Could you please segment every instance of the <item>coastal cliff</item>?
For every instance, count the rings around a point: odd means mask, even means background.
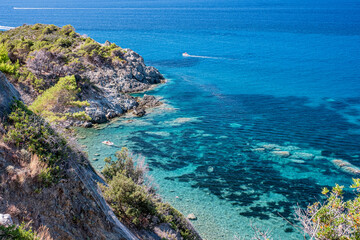
[[[59,28],[52,25],[36,25],[22,27],[0,34],[0,198],[0,236],[29,229],[26,234],[35,235],[40,239],[177,239],[202,239],[188,220],[168,204],[163,202],[153,191],[147,192],[144,186],[119,172],[114,172],[114,179],[120,176],[123,180],[120,185],[131,191],[138,191],[146,197],[147,204],[153,208],[149,215],[143,215],[141,206],[131,206],[140,217],[146,216],[146,225],[135,224],[128,212],[125,216],[120,216],[116,204],[123,205],[114,199],[108,190],[115,186],[111,179],[107,179],[93,169],[87,157],[64,131],[64,126],[88,124],[90,122],[100,123],[130,111],[140,116],[144,114],[147,107],[154,107],[162,104],[152,96],[145,95],[142,99],[132,97],[126,93],[149,89],[163,80],[162,76],[154,67],[146,67],[141,57],[129,49],[123,50],[109,43],[102,45],[81,36],[74,32],[72,27]],[[38,46],[62,42],[50,33],[57,31],[71,37],[73,49],[67,50],[58,45],[54,48]],[[77,44],[77,41],[90,41],[96,51],[79,55],[73,53],[84,47],[85,42]],[[98,53],[110,46],[123,53]],[[41,36],[36,36],[35,31],[39,31],[42,35],[47,34],[46,40]],[[80,58],[82,62],[76,69],[72,64],[77,65]],[[53,119],[60,124],[50,124]],[[76,59],[70,60],[63,60],[72,57]],[[124,194],[136,194],[130,191]],[[80,114],[82,119],[76,119]],[[35,45],[38,50],[32,49]]]
[[[155,67],[146,66],[142,57],[130,49],[122,48],[113,43],[108,42],[101,44],[86,36],[76,33],[73,27],[69,25],[61,28],[53,25],[36,24],[31,26],[26,25],[4,32],[0,32],[0,51],[4,57],[0,57],[0,70],[6,74],[9,80],[21,94],[24,101],[27,105],[31,105],[36,99],[58,83],[61,78],[69,76],[75,76],[77,86],[79,90],[73,98],[75,102],[80,102],[84,104],[75,104],[65,103],[62,107],[52,106],[43,114],[46,118],[50,115],[52,119],[61,119],[64,125],[84,125],[89,127],[93,123],[102,123],[133,110],[136,115],[141,116],[145,114],[145,110],[142,106],[146,106],[142,99],[133,97],[128,94],[147,90],[165,81],[163,77]],[[89,117],[85,118],[68,117],[80,112],[84,113]],[[153,97],[147,101],[160,103]]]

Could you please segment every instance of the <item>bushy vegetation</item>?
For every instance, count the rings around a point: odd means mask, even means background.
[[[81,107],[90,105],[87,101],[77,101],[77,94],[81,91],[76,82],[75,76],[66,76],[68,77],[61,78],[56,85],[43,92],[33,103],[30,107],[31,110],[40,115],[46,118],[51,122],[56,121],[62,121],[66,120],[70,118],[85,121],[91,120],[91,118],[83,111],[72,113],[66,113],[67,108],[71,106]]]
[[[6,73],[15,75],[19,73],[17,71],[19,67],[19,62],[12,63],[9,57],[8,56],[8,51],[7,51],[5,46],[4,45],[0,45],[0,71]]]
[[[35,92],[40,93],[55,84],[60,78],[68,75],[79,74],[84,71],[93,69],[97,66],[103,66],[107,64],[118,64],[123,61],[122,58],[124,52],[120,47],[115,44],[110,44],[102,45],[90,38],[79,35],[71,25],[60,27],[54,25],[37,24],[33,25],[26,25],[0,33],[0,70],[8,74],[13,80],[25,83],[32,87]]]
[[[33,232],[31,228],[27,230],[26,229],[24,224],[21,225],[17,227],[15,225],[9,226],[8,227],[0,225],[0,239],[5,240],[38,240],[35,233]]]
[[[183,215],[167,203],[163,203],[156,193],[147,176],[147,169],[142,159],[135,159],[125,147],[123,149],[115,154],[117,160],[113,161],[110,157],[105,160],[107,164],[102,172],[107,182],[107,186],[101,185],[101,188],[107,201],[112,207],[116,215],[123,221],[133,226],[140,228],[151,228],[157,224],[162,222],[169,223],[173,229],[178,230],[184,239],[199,239],[193,232],[189,230],[187,222]]]
[[[60,166],[63,159],[67,157],[66,153],[68,149],[65,140],[61,137],[40,117],[35,114],[30,110],[20,101],[16,101],[12,108],[12,112],[8,117],[8,123],[6,127],[6,133],[3,138],[5,142],[16,145],[17,147],[26,149],[33,154],[36,154],[42,162],[46,163],[47,167],[39,176],[39,181],[46,187],[57,181],[61,176],[61,170]]]
[[[357,192],[354,198],[346,201],[344,200],[343,191],[344,186],[335,185],[331,191],[326,188],[324,188],[322,192],[326,197],[326,199],[323,203],[317,202],[311,205],[306,209],[297,209],[296,211],[297,217],[304,231],[311,239],[326,240],[356,240],[360,239],[360,179],[353,179],[354,184],[350,186]]]

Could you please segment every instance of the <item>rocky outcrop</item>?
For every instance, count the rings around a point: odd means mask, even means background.
[[[121,63],[110,65],[91,71],[87,71],[80,75],[83,78],[90,79],[90,82],[94,84],[95,88],[90,89],[83,94],[83,99],[86,99],[91,105],[85,109],[86,113],[91,117],[93,123],[102,123],[106,122],[110,119],[120,116],[126,112],[134,109],[137,116],[142,116],[146,113],[145,109],[151,107],[159,106],[161,104],[155,97],[149,98],[150,96],[145,95],[146,99],[142,99],[138,103],[137,99],[125,93],[144,91],[150,88],[155,84],[161,83],[164,79],[157,69],[145,65],[143,59],[140,55],[129,49],[124,49],[125,54],[122,55],[123,60]]]
[[[146,113],[146,109],[149,108],[153,108],[159,106],[163,104],[160,100],[153,96],[147,95],[145,94],[143,97],[138,99],[138,104],[134,110],[134,114],[139,117],[141,117],[145,115]]]
[[[146,91],[155,85],[164,82],[164,78],[160,72],[153,67],[145,65],[144,60],[140,55],[130,49],[120,47],[107,41],[103,45],[91,39],[76,33],[74,28],[67,26],[60,28],[53,25],[36,24],[32,26],[25,25],[5,32],[0,36],[0,41],[9,46],[14,41],[22,42],[26,45],[30,41],[36,47],[20,48],[16,47],[7,49],[9,58],[13,62],[19,62],[18,77],[8,74],[8,79],[13,83],[20,93],[25,103],[29,105],[45,90],[55,85],[61,77],[75,75],[81,91],[78,95],[79,100],[88,102],[90,106],[82,107],[68,105],[62,112],[53,112],[57,114],[72,113],[83,111],[92,118],[91,123],[104,123],[129,111],[136,109],[139,104],[137,99],[129,95],[129,93]],[[68,121],[63,125],[84,125],[89,126],[91,125],[68,117]],[[145,110],[142,106],[136,113],[139,117],[145,114]],[[45,40],[47,42],[46,46],[42,46]]]
[[[0,118],[2,118],[8,113],[9,113],[12,102],[16,99],[20,99],[20,95],[11,83],[8,82],[4,74],[0,72]]]

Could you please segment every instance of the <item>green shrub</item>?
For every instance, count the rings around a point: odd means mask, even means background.
[[[81,108],[79,107],[90,106],[90,103],[87,101],[73,101],[69,102],[70,105],[75,106]]]
[[[169,223],[173,229],[178,230],[184,239],[195,240],[199,238],[188,228],[188,223],[182,214],[167,203],[163,203],[156,194],[155,189],[150,184],[146,175],[147,169],[144,163],[144,159],[134,158],[129,152],[127,148],[121,148],[123,149],[115,154],[117,161],[112,161],[111,157],[105,159],[106,165],[102,172],[107,182],[108,186],[100,185],[106,200],[112,207],[116,215],[123,220],[136,226],[146,228],[151,227],[159,222],[153,222],[153,219],[158,219],[160,222]]]
[[[60,31],[61,34],[68,36],[73,35],[71,34],[75,33],[75,30],[73,26],[69,25],[66,25],[62,27]]]
[[[73,42],[69,39],[64,38],[60,38],[55,42],[59,45],[58,46],[66,48],[71,47],[72,43]]]
[[[88,101],[76,101],[77,95],[81,90],[78,87],[76,81],[75,76],[69,76],[62,78],[60,78],[57,84],[43,92],[33,103],[29,108],[39,115],[41,115],[50,121],[63,121],[69,118],[75,118],[81,120],[88,121],[92,119],[84,112],[70,113],[65,113],[66,109],[72,106],[80,107],[89,105]]]
[[[156,207],[150,195],[146,191],[144,186],[141,186],[135,183],[132,179],[125,176],[118,172],[108,183],[108,187],[102,187],[104,192],[104,196],[111,205],[116,215],[125,220],[130,220],[135,226],[140,227],[147,227],[151,220],[151,217],[156,214]]]
[[[147,170],[142,160],[135,162],[133,156],[131,156],[127,148],[122,148],[121,151],[116,152],[115,157],[116,155],[117,160],[113,162],[111,156],[105,159],[106,164],[102,172],[105,178],[109,181],[115,176],[120,173],[128,178],[132,179],[135,183],[142,184],[144,183],[146,177],[145,174]]]
[[[44,111],[55,111],[59,108],[63,108],[70,102],[76,100],[76,95],[81,90],[77,86],[76,81],[74,76],[67,76],[69,77],[60,78],[57,84],[47,90],[35,100],[33,104],[29,108],[35,112],[35,113],[40,114]]]
[[[14,75],[18,73],[17,71],[19,67],[20,66],[18,60],[17,62],[13,64],[10,59],[8,55],[8,52],[5,45],[4,44],[0,44],[0,71],[6,73]]]
[[[31,228],[28,230],[25,229],[25,225],[24,223],[17,227],[14,225],[7,227],[0,225],[0,239],[5,240],[38,240],[35,233],[33,232]]]
[[[303,230],[310,236],[314,236],[315,239],[324,240],[332,239],[347,240],[356,240],[360,239],[360,197],[359,193],[360,189],[360,179],[353,179],[354,183],[351,187],[357,191],[357,195],[352,199],[345,201],[343,195],[343,186],[339,186],[338,184],[330,191],[325,187],[322,192],[326,197],[326,199],[323,203],[317,202],[311,205],[306,209],[296,209],[297,220],[300,222]]]
[[[41,161],[46,163],[49,168],[44,170],[40,177],[40,180],[44,180],[43,182],[47,187],[50,182],[55,182],[61,175],[61,170],[59,166],[62,160],[66,157],[67,149],[66,141],[62,138],[41,118],[28,109],[22,102],[16,101],[12,107],[13,111],[8,118],[8,123],[6,127],[6,133],[3,139],[5,142],[16,145],[17,147],[26,149],[30,152],[37,155]]]
[[[41,32],[44,34],[51,34],[53,32],[58,30],[58,26],[57,28],[56,26],[52,24],[47,26],[46,26],[44,30]]]

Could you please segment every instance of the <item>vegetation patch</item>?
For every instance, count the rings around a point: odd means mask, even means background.
[[[0,225],[0,239],[7,240],[37,240],[40,238],[37,238],[35,233],[33,232],[31,228],[27,230],[26,231],[25,224],[21,224],[20,226],[16,227],[15,225],[9,226],[8,227]]]
[[[11,62],[10,58],[8,56],[8,51],[7,51],[5,46],[4,45],[0,45],[0,71],[4,73],[15,75],[18,75],[19,62],[17,60],[15,63]]]
[[[50,88],[37,98],[30,107],[31,110],[47,119],[51,122],[56,121],[64,121],[70,119],[74,119],[84,121],[90,121],[91,119],[84,111],[69,113],[65,112],[71,107],[76,107],[80,108],[84,106],[89,106],[89,103],[86,101],[81,101],[77,100],[77,95],[81,90],[77,85],[76,81],[75,76],[67,76],[60,79],[56,85]]]
[[[65,140],[56,133],[45,120],[38,116],[30,110],[20,101],[16,101],[12,107],[12,112],[8,117],[8,122],[6,126],[6,133],[2,139],[6,142],[15,145],[21,149],[26,149],[33,154],[37,155],[40,161],[46,163],[47,167],[39,174],[39,181],[46,187],[59,180],[62,176],[62,171],[60,166],[67,157],[68,147]]]
[[[113,162],[111,158],[105,158],[106,165],[102,173],[107,181],[107,186],[102,185],[100,186],[108,203],[112,206],[116,215],[123,221],[132,226],[139,228],[143,228],[152,229],[156,224],[163,223],[169,223],[173,229],[179,232],[184,239],[199,239],[188,227],[188,223],[182,214],[167,203],[163,203],[152,186],[151,181],[147,176],[147,168],[144,164],[143,159],[135,159],[126,148],[124,148],[115,154],[117,159]]]
[[[301,224],[301,229],[313,239],[326,240],[330,239],[337,240],[355,240],[360,239],[360,179],[353,179],[354,184],[350,187],[356,190],[356,194],[354,198],[346,201],[344,200],[343,191],[344,186],[335,185],[331,191],[326,188],[324,188],[322,192],[326,197],[326,199],[323,203],[317,202],[311,205],[306,209],[297,209],[296,212],[298,220]]]
[[[0,33],[0,71],[7,73],[9,78],[14,81],[25,83],[37,94],[51,87],[62,77],[75,74],[80,74],[86,70],[90,70],[110,64],[122,64],[126,62],[121,58],[125,52],[123,49],[115,44],[108,44],[102,45],[90,38],[76,33],[74,28],[70,25],[59,27],[54,25],[37,24],[33,25],[26,25]]]

